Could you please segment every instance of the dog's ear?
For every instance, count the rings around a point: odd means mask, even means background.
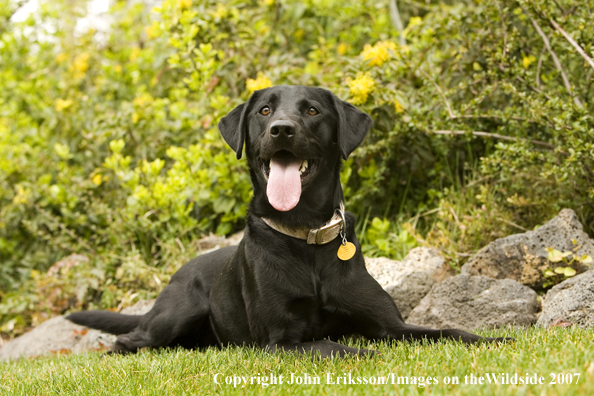
[[[246,117],[245,114],[247,107],[247,103],[242,103],[220,120],[218,124],[218,128],[224,140],[236,153],[237,160],[241,158],[246,131],[244,125]]]
[[[248,114],[254,103],[258,95],[258,91],[256,91],[247,102],[239,105],[219,121],[218,127],[221,134],[226,143],[236,152],[237,159],[241,159],[245,137],[247,133],[247,122]]]
[[[338,117],[338,134],[337,136],[339,148],[343,159],[346,160],[353,150],[361,143],[373,124],[372,118],[367,114],[361,111],[351,104],[341,100],[334,96],[334,104]]]

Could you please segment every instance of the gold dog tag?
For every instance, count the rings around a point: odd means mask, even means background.
[[[354,244],[350,242],[346,242],[346,244],[340,246],[337,253],[338,258],[343,261],[346,261],[350,259],[354,256],[356,252],[356,248]]]

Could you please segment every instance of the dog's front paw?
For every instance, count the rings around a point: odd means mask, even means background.
[[[357,354],[358,356],[367,357],[372,357],[381,355],[381,353],[379,351],[375,350],[363,349],[359,349]]]
[[[127,355],[133,353],[129,351],[121,349],[113,349],[113,346],[112,349],[109,350],[102,354],[101,357],[106,358],[104,357],[115,356],[122,356]]]
[[[117,340],[114,344],[114,345],[104,354],[109,356],[112,355],[127,355],[136,352],[134,349],[134,351],[129,349],[126,345]]]
[[[484,337],[484,340],[488,342],[511,342],[515,341],[515,338],[509,337]]]
[[[376,350],[364,349],[359,349],[345,346],[341,349],[331,351],[328,355],[321,357],[338,357],[342,358],[350,356],[369,357],[373,357],[382,354]]]

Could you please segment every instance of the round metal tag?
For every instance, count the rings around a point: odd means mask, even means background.
[[[339,247],[337,254],[338,258],[343,261],[346,261],[350,259],[354,256],[356,252],[356,248],[354,244],[350,242],[346,242],[346,244]]]

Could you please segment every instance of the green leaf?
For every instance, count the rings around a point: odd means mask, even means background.
[[[59,143],[55,143],[54,148],[55,151],[61,159],[66,160],[70,159],[74,156],[70,153],[70,149],[69,146]]]
[[[226,213],[230,211],[234,206],[236,202],[237,201],[233,198],[223,197],[218,197],[213,203],[213,210],[217,213]]]
[[[375,242],[379,249],[385,253],[389,253],[389,241],[386,239],[377,239]]]
[[[390,224],[389,220],[385,219],[381,219],[377,217],[375,217],[372,221],[372,222],[371,226],[379,233],[383,234],[387,232],[389,228]]]
[[[563,257],[563,253],[560,251],[555,249],[549,248],[547,248],[548,252],[548,260],[552,262],[557,262],[562,261]]]
[[[545,269],[544,276],[547,277],[551,277],[555,276],[555,274],[552,270],[548,269],[546,271]]]
[[[121,153],[125,145],[124,140],[122,139],[117,139],[119,140],[114,140],[110,142],[110,149],[114,154]]]
[[[217,226],[216,233],[218,235],[225,235],[229,234],[232,230],[232,224],[228,223],[221,223]]]

